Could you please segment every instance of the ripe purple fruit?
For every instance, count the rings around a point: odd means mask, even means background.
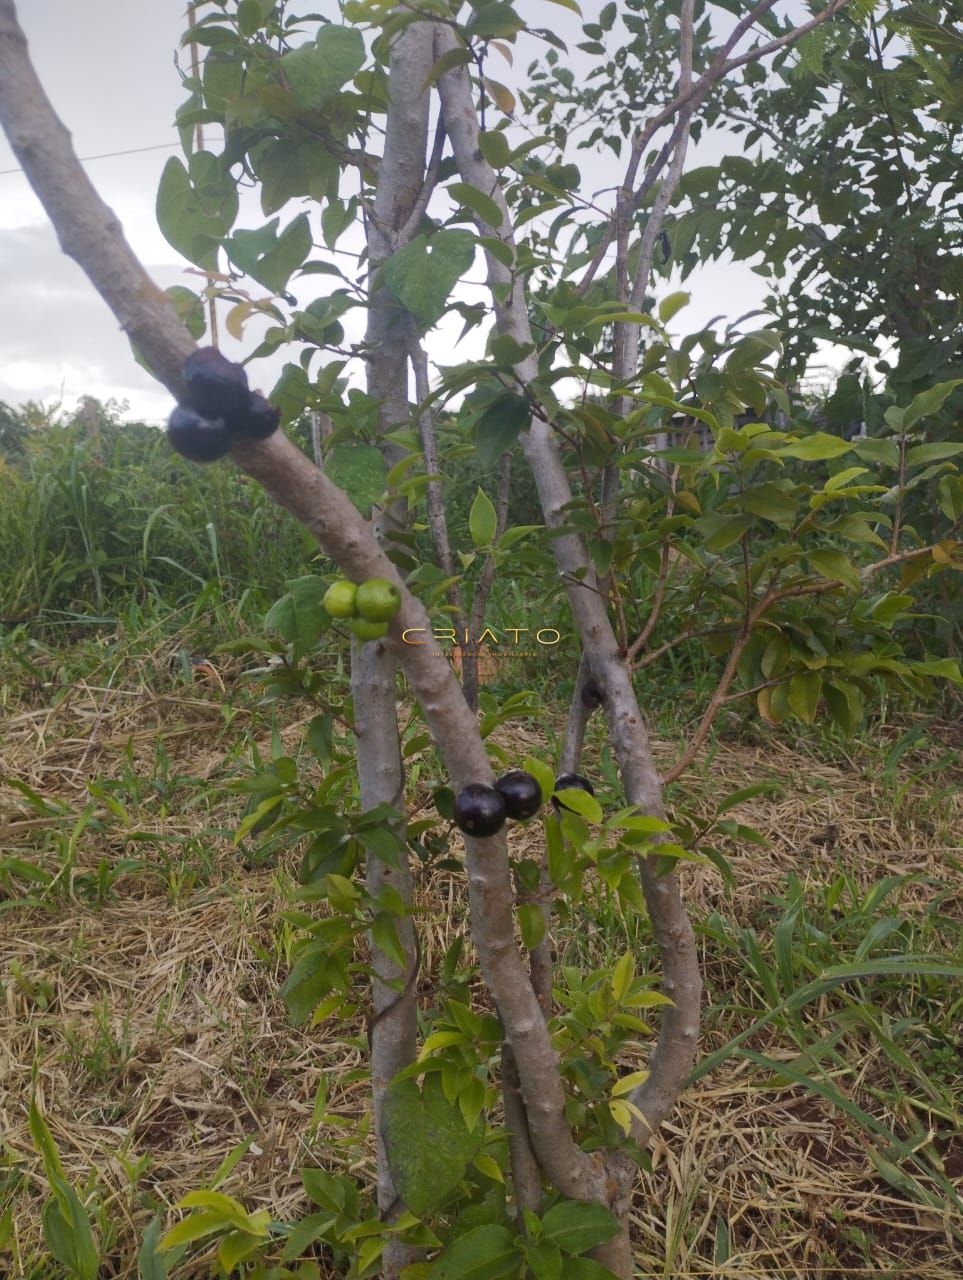
[[[558,776],[555,781],[555,791],[574,789],[581,789],[594,796],[594,789],[590,781],[582,775],[574,773],[567,773]],[[564,808],[571,812],[563,803],[553,796],[552,802],[556,809]]]
[[[506,819],[506,803],[501,794],[493,787],[483,784],[468,784],[455,798],[454,809],[454,818],[457,825],[465,834],[476,837],[487,837],[495,834],[502,828]]]
[[[581,702],[588,710],[593,711],[603,704],[606,700],[604,691],[594,678],[590,678],[582,687],[580,691]]]
[[[262,440],[267,438],[277,430],[281,418],[280,410],[275,407],[258,391],[250,394],[246,409],[229,418],[229,427],[236,436],[247,439]]]
[[[494,786],[504,800],[507,817],[516,820],[524,820],[530,818],[536,814],[541,805],[541,788],[534,776],[523,770],[511,770],[496,780]]]
[[[184,363],[183,372],[187,387],[187,404],[205,418],[226,420],[233,428],[235,418],[239,419],[248,412],[251,397],[246,371],[242,366],[229,360],[213,346],[195,350]]]
[[[196,462],[210,462],[223,457],[229,452],[232,442],[230,430],[222,419],[209,420],[198,413],[193,407],[177,405],[170,416],[166,430],[169,442],[174,450],[187,459]]]

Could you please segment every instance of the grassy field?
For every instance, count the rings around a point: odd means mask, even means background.
[[[370,1177],[373,1141],[367,1122],[363,993],[355,1023],[292,1030],[277,991],[290,966],[293,929],[283,917],[295,882],[292,852],[233,838],[247,798],[224,788],[281,741],[295,755],[314,708],[296,699],[266,704],[246,658],[216,654],[216,639],[244,627],[229,611],[202,627],[168,613],[134,635],[117,626],[47,641],[21,639],[3,646],[3,787],[0,811],[0,1274],[52,1280],[65,1274],[44,1247],[40,1210],[49,1190],[27,1120],[34,1089],[70,1181],[85,1203],[99,1240],[102,1277],[136,1277],[139,1241],[155,1214],[169,1227],[178,1198],[220,1176],[219,1188],[288,1222],[307,1211],[297,1170],[309,1164]],[[772,785],[729,814],[765,838],[722,837],[731,883],[710,866],[682,870],[707,976],[702,1064],[653,1152],[653,1173],[640,1185],[632,1223],[643,1275],[741,1277],[958,1276],[963,1227],[963,984],[937,969],[963,963],[963,814],[959,724],[918,715],[881,725],[849,745],[813,733],[801,740],[762,727],[719,738],[671,798],[678,811],[710,814],[724,794],[754,782]],[[600,884],[589,893],[579,927],[561,925],[556,939],[563,961],[591,966],[635,948],[641,967],[656,967],[646,926],[627,927]],[[439,957],[465,924],[462,876],[428,866],[418,873],[418,896],[425,906],[421,1000],[430,1004]],[[550,750],[565,708],[549,704],[547,719],[504,726],[494,737],[513,757]],[[177,1278],[214,1274],[208,1257],[197,1253],[170,1273]],[[411,759],[411,807],[428,806],[426,775]],[[611,766],[592,738],[587,761],[593,776],[612,779]],[[671,719],[656,727],[658,754],[668,761],[675,749]]]

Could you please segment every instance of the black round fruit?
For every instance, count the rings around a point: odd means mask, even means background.
[[[211,462],[223,457],[230,451],[232,441],[231,435],[224,421],[220,419],[209,420],[200,415],[194,408],[178,405],[171,414],[166,430],[169,442],[174,450],[189,460],[197,462]]]
[[[484,784],[469,784],[456,796],[454,806],[454,819],[459,828],[466,834],[476,837],[487,837],[495,834],[502,828],[506,819],[506,806],[504,798],[495,788]]]
[[[580,696],[583,706],[590,710],[595,710],[605,702],[606,698],[603,690],[596,680],[591,678],[581,687]]]
[[[574,773],[567,773],[558,776],[555,781],[555,791],[574,789],[581,789],[593,796],[595,795],[594,789],[590,781],[582,775]],[[552,802],[556,809],[568,808],[553,795]]]
[[[281,414],[261,393],[255,392],[250,394],[246,409],[233,416],[229,420],[230,429],[237,436],[248,439],[263,440],[272,435],[279,426]]]
[[[524,820],[530,818],[536,814],[541,805],[541,788],[534,776],[523,770],[511,770],[497,779],[494,786],[503,798],[508,818],[516,820]]]
[[[187,403],[206,419],[225,419],[233,424],[233,419],[241,417],[247,412],[251,398],[246,371],[242,366],[229,360],[213,347],[199,348],[190,355],[182,368],[187,387]]]

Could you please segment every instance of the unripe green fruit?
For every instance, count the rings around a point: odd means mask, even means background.
[[[397,614],[401,601],[401,594],[396,584],[383,578],[370,578],[359,586],[355,600],[355,609],[357,614],[371,622],[389,622]]]
[[[355,636],[364,641],[372,641],[382,637],[388,632],[388,622],[375,621],[362,617],[353,617],[348,620],[348,626]]]
[[[355,603],[358,588],[355,583],[342,579],[331,585],[326,592],[323,599],[323,606],[331,618],[352,618],[356,612]]]

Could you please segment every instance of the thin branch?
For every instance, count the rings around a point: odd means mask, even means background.
[[[495,554],[489,553],[486,557],[473,597],[469,625],[469,636],[472,640],[483,633],[485,613],[497,570]],[[507,525],[511,486],[513,463],[511,451],[504,451],[499,459],[494,507],[496,515],[495,542],[504,534]],[[478,706],[480,652],[477,644],[472,643],[467,651],[463,649],[462,665],[463,685],[466,699],[473,710]]]
[[[408,243],[417,232],[436,187],[445,143],[445,132],[440,117],[437,122],[431,154],[421,190],[409,216],[402,229],[399,238],[400,244]]]
[[[755,47],[744,54],[725,62],[721,72],[722,76],[739,67],[766,57],[784,47],[793,43],[809,32],[835,16],[848,4],[850,0],[834,0],[829,6],[807,22],[800,25],[767,43]]]
[[[629,302],[632,309],[641,307],[649,284],[656,241],[661,233],[668,208],[681,179],[689,140],[691,120],[693,112],[691,108],[683,108],[677,127],[678,136],[670,167],[660,187],[647,220],[641,243],[633,287]]]
[[[729,631],[742,624],[735,622],[728,625],[722,625],[700,631],[686,629],[654,649],[647,652],[633,664],[633,670],[641,670],[653,664],[666,653],[686,642]]]
[[[418,421],[426,472],[431,477],[438,476],[440,467],[436,437],[431,409],[431,392],[429,379],[427,354],[419,339],[413,318],[409,318],[406,330],[408,356],[414,374]],[[450,543],[445,505],[442,495],[441,482],[437,479],[429,479],[426,492],[429,526],[439,564],[447,578],[455,576],[454,560]],[[452,584],[448,589],[447,596],[449,603],[456,612],[457,624],[463,631],[465,624],[462,607],[456,586]]]
[[[649,615],[639,635],[627,651],[627,660],[632,664],[640,652],[645,649],[661,615],[671,564],[671,540],[667,537],[662,542],[659,570]],[[672,518],[675,508],[675,497],[681,467],[676,463],[670,476],[670,494],[666,509],[666,519]]]
[[[519,1228],[525,1229],[524,1210],[540,1215],[543,1207],[541,1172],[533,1151],[524,1102],[522,1097],[517,1065],[511,1046],[507,1041],[502,1045],[501,1062],[502,1094],[509,1147],[511,1174]]]

